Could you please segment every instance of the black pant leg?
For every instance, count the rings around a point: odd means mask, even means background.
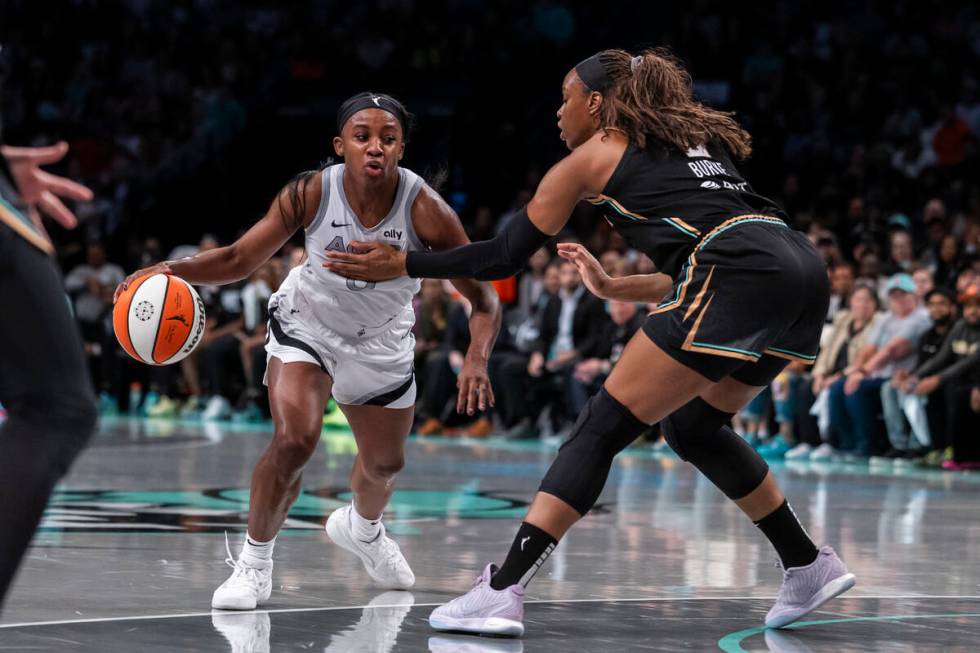
[[[74,459],[90,438],[96,423],[96,405],[78,327],[70,311],[60,274],[53,261],[0,223],[0,293],[8,310],[0,314],[0,401],[9,413],[0,429],[0,597],[0,605],[42,515],[47,501],[57,481],[65,475]]]

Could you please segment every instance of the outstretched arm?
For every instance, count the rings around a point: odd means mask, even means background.
[[[557,247],[558,254],[576,265],[584,283],[589,291],[603,299],[642,303],[655,303],[661,301],[674,285],[671,277],[663,273],[629,275],[621,277],[609,277],[594,256],[582,245],[575,243],[560,243]]]
[[[133,273],[122,282],[115,291],[114,300],[136,279],[148,274],[156,273],[173,274],[192,284],[227,284],[246,278],[279,250],[300,227],[308,224],[317,211],[321,190],[321,175],[312,173],[293,180],[282,189],[264,216],[234,243],[176,261],[165,261]]]
[[[469,319],[470,344],[457,380],[458,393],[457,402],[457,412],[472,415],[478,410],[482,411],[495,402],[487,371],[487,363],[501,325],[502,315],[499,298],[490,284],[469,279],[455,279],[452,284],[469,302],[472,308]],[[412,219],[416,232],[421,239],[435,251],[468,245],[469,241],[456,214],[435,191],[424,185],[413,206]]]
[[[541,182],[534,196],[526,208],[510,220],[495,238],[440,252],[398,252],[389,246],[361,243],[351,244],[359,253],[329,252],[325,267],[343,276],[357,280],[381,281],[403,276],[451,279],[469,277],[482,280],[502,279],[511,276],[520,270],[531,255],[565,226],[577,201],[601,192],[619,161],[626,146],[624,137],[614,134],[604,136],[600,132],[550,169]]]

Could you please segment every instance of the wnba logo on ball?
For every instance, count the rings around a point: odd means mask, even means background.
[[[154,312],[153,305],[147,301],[140,301],[134,308],[134,314],[137,319],[144,322],[150,319]]]

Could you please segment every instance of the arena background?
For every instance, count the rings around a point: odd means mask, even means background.
[[[105,0],[0,0],[3,141],[14,145],[71,144],[67,160],[51,169],[92,186],[96,201],[73,206],[81,224],[72,232],[48,223],[64,275],[85,267],[93,244],[104,246],[107,261],[128,273],[210,236],[226,245],[261,216],[284,182],[331,159],[337,106],[359,90],[385,91],[401,99],[418,119],[403,164],[432,180],[459,214],[471,238],[488,239],[505,216],[525,203],[545,170],[567,152],[555,128],[561,80],[571,65],[603,48],[670,47],[689,68],[699,99],[734,113],[753,138],[754,154],[738,167],[756,190],[785,206],[794,227],[808,232],[833,270],[850,268],[851,278],[827,322],[828,334],[857,277],[874,285],[886,309],[889,278],[919,270],[959,305],[980,282],[980,12],[976,3],[939,1],[763,2],[420,1],[416,0],[259,2]],[[358,562],[328,543],[320,527],[328,512],[349,502],[347,475],[356,447],[338,410],[327,414],[322,441],[276,553],[276,589],[269,610],[224,618],[207,612],[209,593],[226,577],[224,533],[236,544],[245,531],[250,470],[270,437],[265,414],[240,410],[257,398],[234,355],[201,363],[205,395],[216,378],[231,379],[220,420],[202,419],[203,401],[159,419],[145,419],[153,392],[184,403],[188,389],[176,367],[153,371],[126,358],[107,327],[113,285],[83,282],[70,295],[80,316],[103,414],[99,433],[55,494],[0,621],[0,647],[75,650],[279,650],[300,644],[329,650],[542,651],[592,650],[969,651],[980,634],[980,559],[975,505],[980,471],[980,401],[963,399],[948,410],[969,427],[931,449],[911,447],[904,464],[882,457],[892,446],[876,405],[871,450],[782,460],[799,441],[840,445],[777,385],[735,420],[738,431],[763,451],[813,538],[833,543],[859,578],[858,587],[789,632],[759,628],[779,583],[771,551],[758,532],[708,482],[666,450],[655,429],[618,459],[597,509],[564,540],[529,592],[526,640],[486,641],[435,636],[425,622],[432,607],[465,590],[481,564],[500,554],[575,415],[558,385],[514,419],[493,415],[486,431],[447,416],[427,389],[453,382],[451,351],[460,347],[445,323],[419,371],[420,422],[445,422],[412,439],[386,522],[423,582],[410,595],[372,590]],[[589,204],[581,204],[561,238],[581,240],[617,274],[648,270]],[[980,398],[980,365],[973,364],[960,381]],[[808,373],[796,369],[779,382],[809,388]],[[519,298],[508,304],[511,328],[525,320]],[[908,233],[912,256],[897,253],[895,235]],[[513,342],[502,336],[499,355],[513,354]],[[547,402],[551,424],[537,422]]]
[[[336,108],[344,98],[366,88],[395,94],[419,117],[404,164],[420,171],[448,170],[444,191],[470,226],[480,205],[499,215],[565,151],[555,126],[561,79],[572,64],[604,47],[671,46],[690,68],[699,95],[712,105],[735,111],[754,139],[755,153],[741,168],[757,189],[782,201],[800,226],[815,218],[845,230],[849,199],[861,197],[870,220],[883,223],[895,211],[916,220],[926,199],[939,195],[953,211],[977,211],[976,157],[926,169],[909,179],[889,163],[896,149],[918,147],[922,130],[935,127],[957,106],[976,109],[977,8],[957,2],[593,3],[549,2],[295,2],[284,8],[276,3],[156,2],[7,2],[1,31],[11,75],[5,100],[7,142],[20,143],[66,138],[73,144],[73,169],[114,205],[88,220],[82,236],[107,242],[117,260],[139,238],[156,234],[168,245],[197,241],[203,226],[226,241],[258,217],[278,188],[296,172],[316,166],[331,156]],[[574,223],[583,236],[595,226],[594,216],[584,214]],[[70,246],[62,250],[67,265],[77,255]]]

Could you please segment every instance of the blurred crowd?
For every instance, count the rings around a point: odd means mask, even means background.
[[[809,234],[828,264],[832,295],[818,358],[812,368],[794,363],[736,417],[736,427],[765,457],[792,460],[868,460],[874,464],[927,464],[956,469],[980,466],[980,240],[964,241],[952,234],[958,220],[977,225],[967,215],[948,216],[943,202],[933,199],[920,212],[928,237],[917,247],[908,220],[893,220],[882,249],[862,240],[848,257],[835,234],[814,225]],[[494,283],[505,307],[504,325],[490,360],[489,371],[497,399],[495,408],[472,418],[455,413],[456,378],[469,343],[467,302],[442,281],[424,280],[415,302],[416,371],[419,390],[416,431],[423,435],[484,437],[494,433],[518,439],[560,436],[568,430],[587,400],[598,388],[653,305],[601,300],[587,291],[574,264],[539,249],[520,276]],[[116,344],[111,327],[111,294],[125,272],[107,260],[100,244],[89,245],[86,262],[69,271],[65,282],[73,297],[105,412],[132,411],[154,417],[199,417],[205,419],[264,420],[268,414],[262,385],[268,300],[290,269],[304,260],[303,247],[289,245],[240,285],[199,288],[208,314],[207,326],[199,349],[177,367],[149,367],[130,360]],[[611,248],[597,253],[601,266],[611,277],[654,272],[650,259],[632,250]],[[219,246],[214,236],[204,236],[198,245],[182,245],[165,255],[172,259]],[[145,241],[141,261],[164,258],[155,239]],[[335,409],[326,419],[343,420]]]
[[[739,416],[737,427],[768,456],[795,459],[870,459],[876,464],[970,466],[980,461],[976,286],[980,276],[980,9],[970,3],[862,2],[842,4],[784,0],[750,5],[697,0],[681,5],[445,0],[424,13],[416,0],[357,5],[330,0],[277,4],[74,0],[63,5],[60,21],[43,21],[44,3],[14,0],[9,9],[23,19],[14,31],[0,24],[0,65],[10,70],[4,101],[5,133],[11,143],[70,141],[69,173],[97,189],[98,201],[77,208],[84,238],[54,233],[105,410],[242,419],[261,419],[265,301],[304,252],[297,240],[241,285],[202,289],[210,321],[196,355],[174,368],[149,368],[126,359],[107,330],[112,290],[124,273],[155,261],[228,243],[290,175],[327,157],[333,108],[366,83],[399,96],[418,114],[420,127],[407,151],[406,166],[445,170],[443,192],[474,239],[489,238],[530,196],[543,170],[564,152],[553,126],[561,78],[570,65],[601,47],[671,45],[690,68],[699,98],[732,111],[753,135],[754,154],[739,167],[757,190],[785,206],[794,226],[807,232],[827,262],[834,292],[819,360],[811,370],[793,366]],[[453,411],[454,382],[467,344],[466,305],[442,285],[428,280],[416,301],[420,432],[530,438],[562,433],[603,378],[646,313],[646,307],[603,302],[587,293],[574,269],[543,249],[518,278],[497,284],[508,314],[489,369],[499,403],[493,412],[463,421]],[[625,246],[593,206],[578,206],[561,240],[578,240],[594,253],[610,276],[654,272],[650,260]]]

